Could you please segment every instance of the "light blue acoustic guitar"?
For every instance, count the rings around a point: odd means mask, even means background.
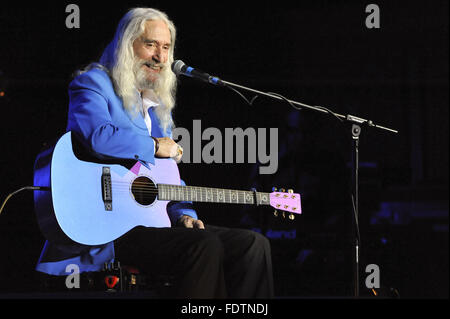
[[[158,227],[172,227],[166,209],[169,201],[183,201],[240,204],[269,205],[284,212],[289,212],[292,220],[295,214],[301,214],[301,206],[300,195],[292,192],[275,192],[269,193],[191,186],[181,186],[178,166],[174,160],[156,158],[154,165],[134,160],[106,159],[100,160],[87,153],[72,133],[68,131],[56,143],[38,155],[34,170],[34,185],[48,189],[35,191],[34,201],[39,227],[48,240],[62,243],[73,242],[88,245],[100,245],[115,240],[137,226]]]

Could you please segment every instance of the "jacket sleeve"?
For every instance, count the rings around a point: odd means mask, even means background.
[[[196,219],[198,218],[197,214],[193,207],[193,203],[191,201],[187,201],[175,202],[173,201],[168,204],[167,208],[167,212],[169,216],[172,226],[175,226],[179,218],[183,215],[187,215],[192,217]],[[181,184],[182,186],[186,186],[185,182],[181,179]]]
[[[121,103],[113,106],[109,105],[114,97],[118,101],[113,89],[111,81],[105,72],[94,69],[76,77],[69,85],[69,101],[70,99],[68,125],[66,129],[74,132],[81,137],[86,146],[100,157],[104,156],[109,157],[132,159],[138,158],[154,164],[154,141],[148,136],[138,134],[129,126],[124,125],[120,126],[112,120],[109,107],[122,107]]]

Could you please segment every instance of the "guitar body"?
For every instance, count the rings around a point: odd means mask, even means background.
[[[98,245],[107,243],[116,239],[137,226],[158,227],[171,227],[166,208],[169,201],[157,199],[157,184],[162,183],[176,185],[180,185],[180,178],[177,165],[172,159],[155,159],[155,165],[143,163],[139,161],[128,161],[122,164],[119,160],[107,161],[86,161],[77,157],[74,147],[74,138],[69,131],[59,139],[55,146],[39,154],[35,164],[34,175],[34,185],[51,187],[50,191],[39,190],[35,192],[35,208],[40,228],[44,235],[48,240],[61,243],[72,242],[88,245]]]
[[[168,201],[191,201],[236,204],[269,205],[284,212],[289,212],[289,218],[294,220],[294,214],[301,214],[301,197],[291,190],[278,192],[267,193],[181,185],[180,177],[177,164],[171,159],[155,159],[155,165],[134,160],[106,159],[101,160],[86,151],[72,133],[68,132],[59,139],[55,145],[40,153],[36,160],[34,170],[34,185],[42,188],[34,192],[35,209],[39,226],[45,237],[50,241],[58,244],[75,243],[93,246],[107,243],[115,240],[137,226],[156,227],[172,227],[167,212]]]

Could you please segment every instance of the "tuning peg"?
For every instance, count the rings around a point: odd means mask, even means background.
[[[289,213],[289,219],[294,220],[295,219],[295,215],[291,213],[290,215]]]
[[[277,210],[274,210],[273,215],[276,217],[278,217],[279,213]]]
[[[283,193],[286,191],[284,190],[286,189],[282,188],[281,187],[280,192],[284,192]]]
[[[277,188],[276,187],[272,187],[272,192],[276,192],[277,190]]]
[[[288,189],[288,193],[293,193],[294,192],[293,189]]]
[[[285,212],[283,210],[282,215],[282,217],[285,218]]]

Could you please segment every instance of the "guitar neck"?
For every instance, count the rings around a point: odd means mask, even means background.
[[[179,201],[206,202],[215,203],[246,204],[270,205],[270,198],[269,193],[258,192],[215,188],[191,186],[186,186],[163,184],[158,184],[158,200]]]

